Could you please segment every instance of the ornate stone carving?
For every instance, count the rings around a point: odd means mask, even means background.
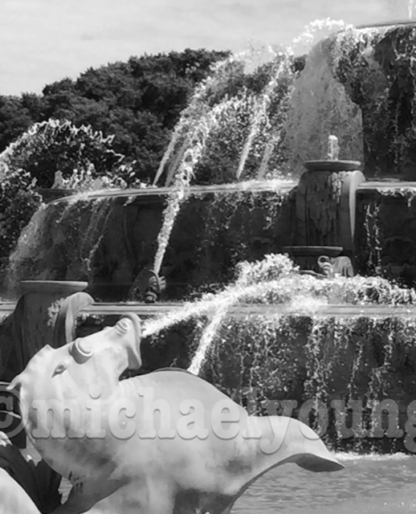
[[[129,297],[136,299],[138,295],[145,303],[154,303],[159,300],[161,293],[166,289],[166,280],[164,277],[160,277],[155,271],[149,269],[145,269],[141,271],[130,289]]]

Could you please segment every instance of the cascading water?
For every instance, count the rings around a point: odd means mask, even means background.
[[[416,291],[398,287],[381,278],[369,277],[322,279],[300,274],[291,261],[283,255],[271,255],[261,262],[243,264],[236,282],[216,295],[207,295],[197,302],[185,304],[181,309],[145,322],[143,335],[150,337],[185,320],[202,319],[204,329],[199,322],[196,336],[198,342],[188,370],[209,380],[237,401],[244,403],[251,394],[250,408],[258,413],[292,406],[298,417],[312,422],[317,431],[335,440],[328,432],[328,409],[333,409],[333,415],[339,424],[334,426],[339,438],[337,444],[344,448],[371,449],[387,430],[388,448],[402,435],[393,427],[404,426],[407,405],[413,401],[414,374],[416,370],[416,352],[413,341],[416,335],[416,324],[413,318],[374,318],[365,313],[365,306],[384,305],[416,306]],[[350,304],[363,307],[363,316],[349,317],[325,315],[326,306]],[[390,419],[383,416],[382,409],[387,409]],[[388,402],[381,408],[379,403],[387,398]],[[346,419],[352,415],[352,426]]]
[[[91,201],[86,194],[78,194],[62,201],[47,205],[43,204],[20,235],[16,251],[9,257],[8,283],[9,289],[12,294],[21,280],[74,280],[91,279],[91,265],[95,252],[100,243],[111,209],[112,199],[102,198]]]
[[[163,236],[163,196],[149,204],[139,191],[126,191],[117,197],[105,195],[95,198],[86,195],[63,199],[43,207],[23,233],[16,251],[11,257],[9,273],[10,282],[16,289],[21,280],[88,280],[94,297],[106,301],[119,301],[136,298],[128,295],[137,272],[154,264],[157,251],[157,235]],[[189,200],[183,204],[168,246],[168,254],[161,273],[168,269],[169,290],[165,294],[165,299],[174,300],[195,297],[201,291],[216,290],[218,284],[228,283],[232,278],[234,263],[249,258],[254,253],[249,241],[260,241],[254,257],[261,257],[263,247],[273,252],[275,241],[284,236],[282,244],[287,243],[291,227],[285,223],[290,214],[290,192],[293,182],[276,179],[259,184],[253,181],[241,182],[238,190],[213,192],[209,190],[186,191],[185,197]],[[225,247],[213,246],[211,241],[227,239]],[[230,251],[233,261],[229,261]]]
[[[300,274],[289,258],[281,255],[267,257],[264,261],[242,265],[236,282],[215,295],[207,295],[199,301],[186,304],[177,310],[145,322],[143,333],[147,338],[183,321],[203,317],[208,319],[202,334],[198,334],[198,346],[188,369],[191,373],[207,375],[219,386],[231,391],[230,383],[240,376],[239,382],[247,387],[256,384],[264,398],[276,399],[276,395],[294,394],[293,384],[296,380],[296,370],[300,366],[306,374],[301,380],[305,396],[324,402],[330,398],[336,381],[342,379],[344,388],[355,398],[357,383],[360,395],[375,399],[385,393],[381,382],[368,375],[363,379],[361,366],[368,366],[368,357],[363,351],[362,343],[352,335],[358,330],[358,337],[386,338],[386,357],[382,364],[386,370],[392,357],[391,340],[393,333],[403,338],[403,345],[409,344],[416,328],[413,320],[389,323],[364,318],[336,320],[321,316],[326,306],[333,304],[373,305],[378,304],[401,305],[416,305],[416,291],[392,285],[384,279],[357,277],[352,278],[322,279]],[[230,314],[230,308],[250,306],[251,310],[248,318]],[[247,339],[263,341],[257,347],[247,346]],[[248,352],[249,361],[241,363],[241,358]],[[251,379],[243,378],[251,368]],[[269,347],[271,362],[266,362]],[[340,363],[346,364],[340,375]],[[281,345],[280,349],[271,351],[270,345],[277,349]],[[254,366],[257,357],[258,365]]]

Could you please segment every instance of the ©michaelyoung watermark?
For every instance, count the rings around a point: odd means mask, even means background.
[[[332,424],[339,438],[403,438],[406,450],[416,453],[416,400],[401,409],[398,403],[390,399],[380,401],[367,401],[364,407],[362,400],[334,400],[328,405],[317,399],[310,399],[299,405],[296,400],[268,401],[261,402],[262,412],[268,415],[268,419],[246,415],[258,411],[257,391],[253,389],[242,392],[247,400],[247,410],[225,397],[215,402],[194,398],[189,392],[189,398],[179,401],[157,397],[152,387],[141,388],[130,398],[122,398],[118,395],[103,398],[98,387],[92,387],[84,397],[37,399],[20,404],[23,418],[20,424],[13,418],[6,415],[0,416],[0,429],[12,437],[24,428],[33,439],[46,439],[81,438],[102,439],[109,435],[122,441],[136,436],[142,439],[174,439],[178,437],[184,440],[200,439],[205,440],[212,436],[223,440],[246,439],[258,439],[264,453],[272,453],[278,450],[285,438],[288,430],[298,430],[306,439],[315,439],[324,435]],[[12,393],[0,391],[0,411],[12,411],[17,400]],[[293,421],[293,416],[297,418],[303,425]]]

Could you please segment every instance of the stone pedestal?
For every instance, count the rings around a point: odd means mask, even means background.
[[[356,191],[359,184],[365,180],[363,173],[357,170],[361,163],[354,161],[309,161],[304,164],[307,171],[301,176],[296,195],[296,245],[304,247],[311,246],[342,247],[343,253],[353,256],[354,246],[355,216],[356,204]]]

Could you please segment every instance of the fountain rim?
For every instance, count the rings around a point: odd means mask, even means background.
[[[361,161],[343,160],[312,160],[303,162],[303,165],[307,171],[323,172],[326,171],[336,172],[347,171],[356,171],[360,169],[361,165]]]
[[[374,28],[394,27],[415,25],[416,27],[416,20],[392,20],[394,21],[377,22],[379,23],[369,24],[358,25],[354,27],[358,30],[362,30]],[[342,32],[343,30],[339,31]]]
[[[322,38],[318,43],[326,40],[331,39],[332,36],[336,36],[344,32],[348,31],[351,27],[355,30],[360,30],[383,29],[389,29],[394,30],[395,28],[416,25],[416,20],[397,20],[391,21],[380,22],[372,24],[368,24],[356,25],[350,24],[350,25],[335,31],[331,34],[327,36]]]
[[[224,194],[259,192],[288,192],[298,185],[299,180],[297,178],[289,180],[281,180],[277,179],[220,184],[208,185],[194,185],[184,188],[185,194],[192,195],[196,195],[213,193]],[[172,187],[152,187],[140,188],[112,189],[78,193],[56,199],[49,203],[54,204],[67,201],[79,194],[84,198],[90,199],[109,198],[156,197],[164,197],[169,195],[178,190],[178,188]]]
[[[309,246],[305,245],[289,245],[283,247],[283,252],[288,253],[294,256],[315,256],[326,255],[330,257],[336,257],[340,255],[343,250],[343,246],[335,246],[313,245]]]
[[[23,293],[74,293],[83,291],[89,286],[88,282],[82,281],[65,281],[43,280],[21,280],[20,283],[20,288]]]
[[[294,306],[287,304],[246,304],[235,305],[229,308],[228,312],[231,316],[240,317],[264,315],[275,316],[279,314],[283,316],[301,317],[332,318],[330,317],[343,318],[416,318],[416,305],[364,304],[327,304],[314,309],[298,309]],[[178,302],[151,304],[140,302],[121,302],[115,303],[95,302],[82,309],[79,314],[83,316],[87,315],[122,315],[129,312],[134,312],[140,317],[146,318],[181,310],[187,302]]]
[[[338,318],[342,319],[355,318],[407,318],[416,319],[416,305],[364,304],[333,304],[325,305],[315,310],[305,310],[300,312],[293,309],[288,309],[288,304],[241,304],[231,307],[228,312],[232,316],[244,318],[248,315],[270,315],[274,316],[277,314],[298,317]],[[99,315],[123,315],[134,312],[144,319],[175,311],[180,311],[184,306],[186,302],[169,302],[154,304],[147,304],[143,302],[119,302],[115,303],[99,302],[95,302],[82,308],[79,313],[80,317]],[[12,313],[16,306],[16,302],[0,302],[0,317]]]
[[[148,188],[115,189],[86,193],[77,193],[56,199],[50,202],[50,204],[56,204],[60,202],[66,202],[80,194],[85,198],[91,199],[108,198],[126,198],[141,197],[151,199],[165,197],[177,189],[165,187],[150,187]],[[279,187],[254,187],[250,188],[238,187],[231,187],[237,184],[229,184],[202,186],[191,186],[185,189],[186,194],[197,195],[206,193],[230,194],[242,192],[289,192],[299,184],[299,178],[297,177],[289,181],[282,182]],[[364,192],[364,190],[374,191],[390,189],[399,189],[403,188],[416,189],[416,181],[411,181],[393,177],[387,177],[374,180],[370,180],[360,184],[357,189],[359,193]],[[323,161],[306,161],[309,162],[325,162]],[[320,171],[326,171],[321,169]],[[344,169],[343,171],[349,171]]]

